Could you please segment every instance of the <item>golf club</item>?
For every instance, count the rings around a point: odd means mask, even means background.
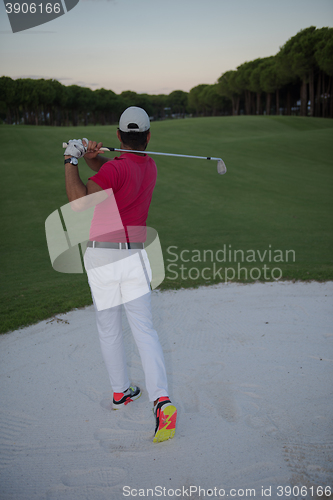
[[[177,157],[197,159],[201,159],[217,161],[217,172],[221,175],[225,174],[227,170],[225,164],[221,158],[214,157],[210,157],[196,156],[176,154],[156,152],[145,151],[127,150],[120,149],[109,147],[101,147],[100,150],[103,151],[111,151],[129,153],[144,153],[150,155],[157,155],[164,156]],[[68,144],[64,142],[63,144],[63,148],[66,148]]]

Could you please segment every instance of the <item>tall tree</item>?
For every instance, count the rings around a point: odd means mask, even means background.
[[[316,116],[320,116],[320,111],[321,101],[323,101],[322,111],[322,115],[326,117],[327,101],[329,95],[330,97],[330,117],[333,118],[333,28],[322,28],[320,31],[320,38],[316,46],[315,58],[319,68],[319,72],[317,84],[317,109]],[[328,78],[324,77],[328,74]]]
[[[137,101],[138,95],[136,92],[127,90],[129,91],[125,91],[121,92],[120,97],[126,102],[126,106],[135,106],[137,105]]]
[[[147,113],[150,117],[152,115],[154,111],[152,103],[148,94],[142,93],[144,94],[139,94],[135,92],[131,91],[123,91],[120,95],[120,96],[124,101],[125,103],[125,107],[130,106],[135,106],[142,107]]]
[[[279,114],[279,90],[282,85],[282,81],[278,71],[275,58],[273,57],[266,58],[264,62],[261,63],[260,68],[260,83],[261,87],[266,94],[266,114],[269,115],[271,111],[271,98],[273,93],[275,93],[276,99],[276,114]]]
[[[201,115],[205,115],[205,105],[202,92],[209,85],[207,84],[200,84],[191,89],[188,96],[188,104],[191,111],[197,116]]]
[[[77,109],[79,113],[79,117],[83,120],[84,125],[87,126],[91,117],[89,116],[94,114],[96,104],[93,91],[87,87],[80,87],[77,93]]]
[[[119,107],[119,100],[121,106],[124,100],[118,96],[112,91],[102,88],[94,91],[94,96],[93,97],[95,105],[93,116],[93,123],[96,124],[97,122],[102,124],[102,125],[114,123],[117,119],[120,111]]]
[[[254,96],[253,97],[254,92],[252,89],[251,80],[251,76],[254,70],[261,64],[262,60],[260,59],[256,59],[250,62],[246,62],[241,65],[237,67],[236,84],[237,82],[238,87],[245,96],[245,114],[249,115],[255,113]]]
[[[333,76],[333,28],[323,28],[318,31],[318,41],[315,48],[315,58],[319,68],[329,75],[329,76]]]
[[[156,95],[151,95],[150,98],[151,104],[153,108],[153,112],[152,117],[156,120],[160,119],[164,119],[165,117],[166,112],[168,97],[166,94],[160,94]]]
[[[137,106],[143,108],[147,113],[150,116],[152,116],[154,112],[154,110],[152,102],[151,97],[149,94],[145,93],[140,93],[142,94],[138,94],[136,107]]]
[[[56,91],[52,85],[51,80],[40,79],[35,81],[36,89],[38,96],[39,103],[43,111],[42,114],[43,120],[46,125],[51,125],[53,120],[52,114],[52,110],[53,106],[56,96]]]
[[[78,114],[79,104],[79,99],[80,87],[76,85],[71,85],[67,87],[67,108],[69,112],[69,121],[71,121],[73,126],[77,126],[79,118]]]
[[[231,70],[226,72],[219,77],[217,87],[217,91],[220,95],[228,97],[232,102],[232,113],[234,116],[239,114],[239,110],[240,100],[242,93],[241,89],[238,85],[236,77],[237,75],[237,71]]]
[[[174,114],[181,115],[179,116],[185,117],[186,110],[188,105],[188,93],[181,90],[175,90],[168,95],[167,100],[167,104],[171,109],[171,113]]]
[[[251,92],[255,93],[256,97],[256,114],[261,116],[262,112],[262,103],[261,96],[264,91],[262,85],[260,77],[261,77],[262,69],[264,68],[265,64],[269,58],[260,58],[262,59],[257,59],[257,63],[251,72],[249,79],[249,88]]]
[[[65,107],[66,101],[66,87],[56,80],[51,80],[51,84],[53,87],[55,95],[54,102],[53,101],[54,108],[53,112],[54,116],[54,125],[61,126],[64,118],[63,113]]]
[[[314,106],[314,76],[316,64],[316,60],[315,56],[316,46],[320,36],[314,25],[299,32],[285,43],[278,54],[279,64],[282,71],[295,75],[300,78],[301,82],[300,97],[301,101],[300,116],[307,116],[308,98],[307,86],[309,83],[310,107],[310,116],[313,116]]]
[[[14,115],[15,100],[16,92],[16,81],[11,79],[10,77],[2,76],[0,79],[0,92],[1,100],[5,103],[6,107],[6,121],[9,125],[13,123]]]
[[[232,114],[232,103],[230,99],[225,96],[222,96],[218,91],[218,84],[213,85],[209,85],[203,89],[201,94],[201,98],[205,107],[206,114],[214,116],[225,114]]]
[[[37,125],[41,122],[40,103],[40,95],[38,89],[38,80],[34,80],[29,78],[27,79],[16,79],[17,91],[18,96],[19,94],[20,104],[21,108],[22,108],[24,123],[33,124]]]

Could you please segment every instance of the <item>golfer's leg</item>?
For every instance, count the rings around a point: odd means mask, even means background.
[[[168,391],[167,378],[162,348],[159,341],[157,333],[153,328],[151,308],[151,294],[149,293],[134,300],[124,303],[126,314],[136,343],[139,351],[145,375],[145,382],[150,401],[154,401],[160,397],[164,396],[168,396]]]
[[[117,262],[113,263],[113,257],[112,250],[88,248],[84,256],[85,267],[87,271],[89,283],[91,290],[96,316],[96,320],[102,354],[109,376],[112,388],[114,392],[122,392],[128,388],[130,384],[128,379],[126,362],[123,341],[121,317],[122,315],[121,306],[122,302],[119,284],[121,268]]]
[[[130,384],[127,372],[127,366],[123,341],[122,322],[122,306],[120,305],[100,311],[99,312],[95,306],[96,316],[96,320],[102,354],[109,376],[113,392],[124,392],[130,385]]]

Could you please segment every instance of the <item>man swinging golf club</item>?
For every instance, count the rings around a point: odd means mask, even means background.
[[[157,171],[155,162],[144,152],[151,137],[149,117],[143,109],[133,106],[126,109],[120,118],[117,136],[121,144],[121,149],[142,151],[142,153],[125,153],[115,159],[109,159],[100,155],[102,144],[85,139],[69,141],[65,154],[65,168],[66,190],[69,202],[100,192],[107,193],[108,200],[96,205],[90,231],[90,239],[84,258],[96,314],[96,319],[101,348],[113,391],[113,409],[120,409],[141,396],[139,387],[131,386],[128,376],[123,340],[121,318],[121,308],[123,304],[141,359],[145,376],[145,382],[150,401],[154,402],[154,413],[156,421],[154,442],[164,441],[174,436],[175,431],[177,411],[169,398],[166,371],[162,349],[156,332],[152,325],[150,280],[152,275],[147,253],[144,248],[146,221],[154,187],[156,183]],[[81,181],[78,170],[78,160],[81,156],[96,174],[89,179],[86,185]],[[108,219],[113,217],[119,223],[112,225]],[[118,219],[114,214],[116,208]]]

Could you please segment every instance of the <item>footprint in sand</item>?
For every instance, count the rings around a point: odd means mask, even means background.
[[[232,385],[224,381],[224,364],[219,361],[211,361],[209,365],[203,360],[201,366],[196,365],[194,369],[189,373],[184,373],[180,376],[183,380],[182,386],[177,392],[177,396],[186,414],[187,413],[217,414],[222,418],[229,422],[236,422],[239,417],[239,409],[234,396]],[[191,392],[187,389],[191,386]]]
[[[108,453],[122,452],[133,453],[143,453],[150,449],[152,445],[153,433],[151,428],[149,431],[135,430],[130,431],[126,430],[114,429],[100,429],[94,433],[94,438],[99,441],[100,446]]]
[[[301,484],[309,487],[314,485],[323,486],[331,484],[331,482],[333,475],[333,441],[324,443],[323,442],[313,443],[294,443],[290,442],[284,445],[285,458],[293,474],[292,477],[293,484]]]

